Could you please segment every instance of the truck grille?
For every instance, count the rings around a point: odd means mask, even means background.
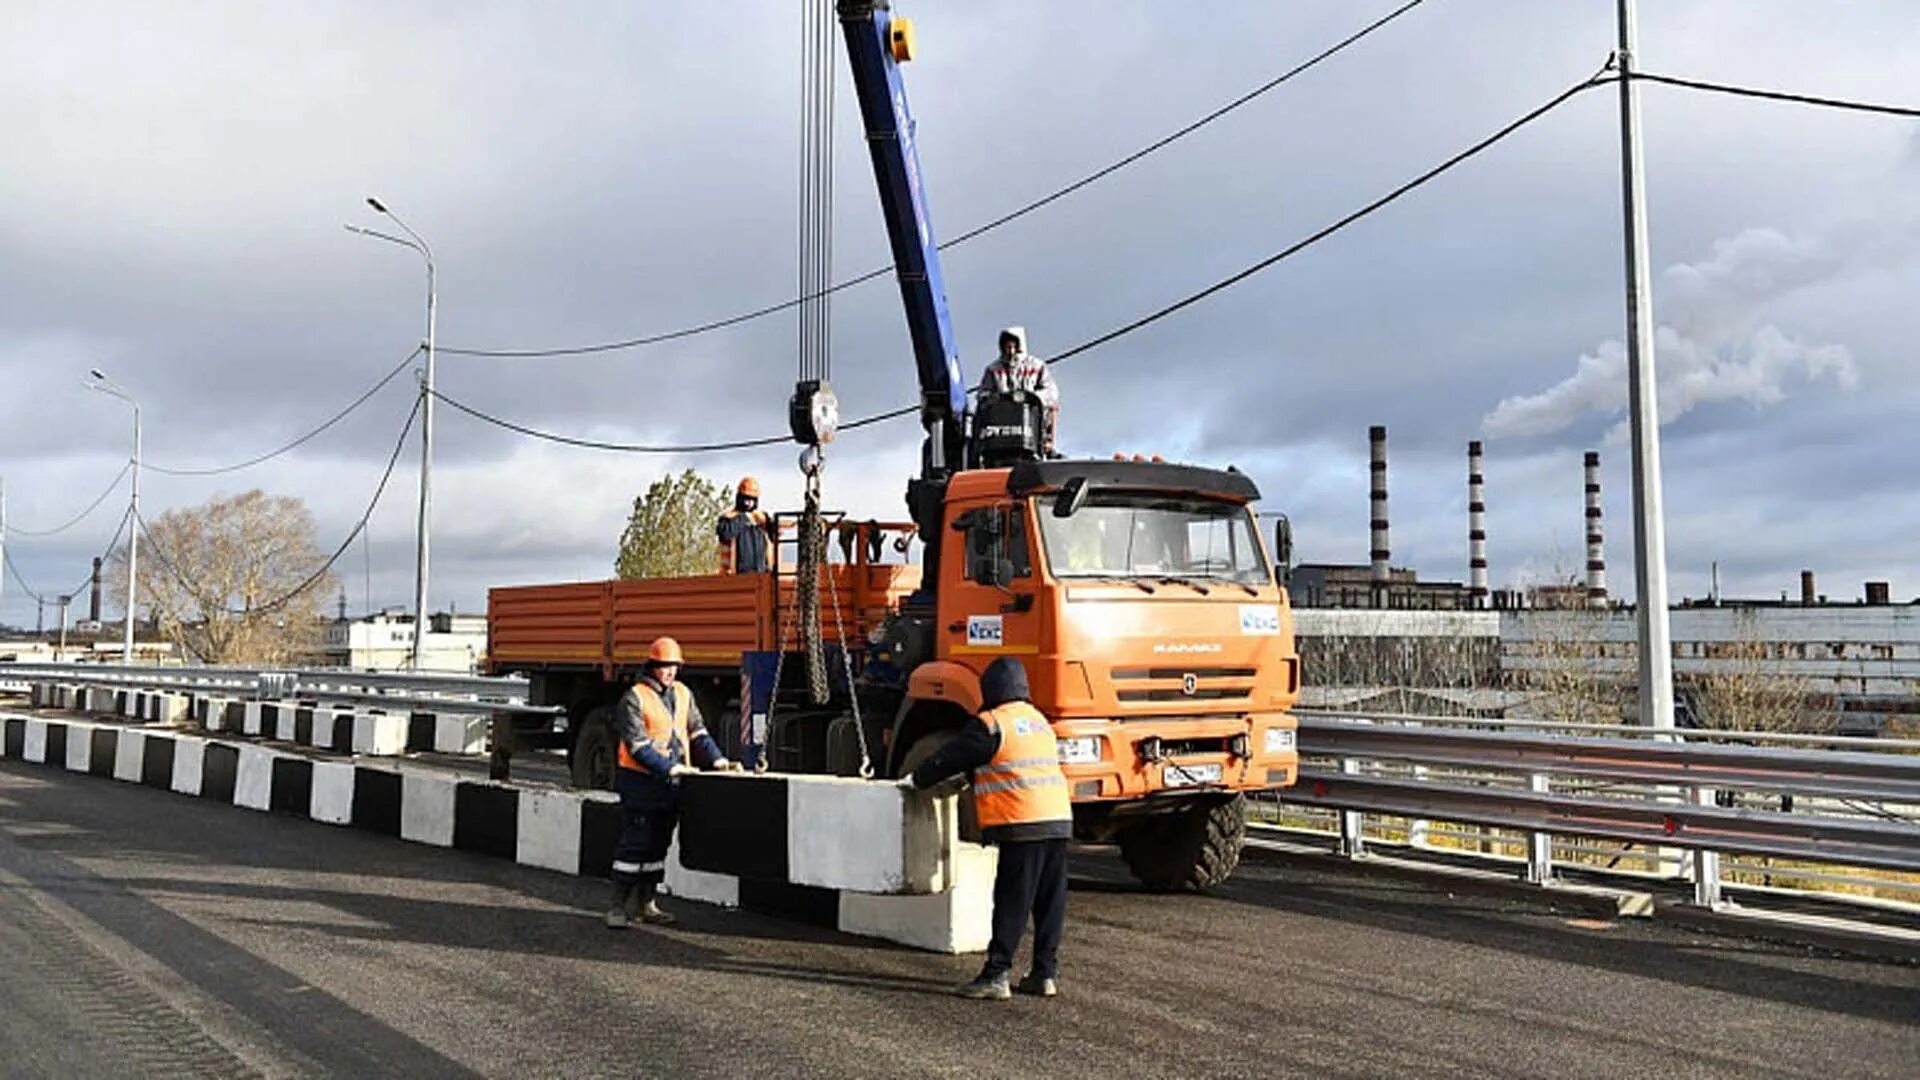
[[[1149,703],[1195,701],[1217,702],[1247,700],[1254,691],[1250,681],[1257,675],[1257,669],[1249,667],[1150,667],[1113,669],[1112,676],[1116,683],[1139,682],[1158,683],[1162,685],[1117,688],[1116,696],[1121,703]]]

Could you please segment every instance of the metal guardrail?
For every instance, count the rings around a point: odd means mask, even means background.
[[[292,698],[456,712],[557,714],[559,708],[526,704],[527,682],[523,679],[429,673],[366,672],[341,669],[311,668],[270,669],[197,666],[69,664],[0,664],[0,677],[21,681],[195,692],[215,691],[264,700]]]
[[[1363,854],[1368,815],[1406,819],[1409,837],[1426,835],[1429,821],[1453,822],[1521,834],[1527,879],[1544,883],[1555,875],[1555,851],[1567,851],[1561,837],[1614,840],[1653,851],[1689,850],[1695,903],[1711,906],[1721,903],[1722,853],[1920,873],[1920,754],[1608,737],[1545,731],[1523,721],[1515,731],[1497,730],[1507,722],[1482,718],[1363,718],[1361,714],[1301,715],[1298,746],[1307,762],[1296,786],[1277,794],[1285,804],[1334,811],[1343,852]],[[1762,792],[1796,797],[1799,812],[1754,809]]]

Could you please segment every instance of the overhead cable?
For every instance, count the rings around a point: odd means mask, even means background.
[[[158,473],[177,476],[210,476],[240,471],[290,452],[333,427],[370,399],[406,368],[409,363],[423,351],[423,347],[417,347],[397,365],[350,403],[318,426],[279,448],[247,460],[223,466],[207,468],[181,468],[142,463],[142,467]]]
[[[1427,1],[1409,0],[1405,3],[1302,62],[1192,122],[1132,152],[1018,208],[958,234],[937,246],[943,252],[1004,226],[1103,179],[1204,128],[1356,44]],[[800,296],[731,316],[674,330],[590,345],[523,349],[437,348],[441,354],[496,358],[528,358],[582,355],[648,346],[708,333],[763,318],[888,275],[896,269],[889,264],[842,281],[811,295]]]
[[[416,397],[379,481],[365,511],[353,528],[322,565],[296,586],[276,598],[246,609],[221,609],[226,615],[241,616],[270,612],[300,597],[327,574],[366,528],[385,491],[414,423],[419,418],[422,398]],[[155,538],[142,518],[138,525],[158,561],[181,586],[191,592],[193,587],[165,552],[164,547]]]
[[[64,523],[54,528],[43,530],[26,529],[11,525],[6,528],[7,533],[30,537],[49,537],[66,531],[74,527],[91,515],[120,484],[125,479],[132,467],[132,463],[129,459],[106,487],[80,512]]]
[[[1574,85],[1486,137],[1376,199],[1285,248],[1202,289],[1072,347],[1046,360],[1051,364],[1073,358],[1150,325],[1253,276],[1313,246],[1382,209],[1483,152],[1587,90],[1616,82],[1617,76],[1604,67],[1593,76]],[[477,419],[528,436],[568,445],[621,452],[693,454],[781,444],[790,441],[790,435],[777,435],[726,442],[672,446],[624,444],[583,439],[539,430],[481,412],[435,391],[434,397]],[[918,406],[906,406],[839,425],[843,432],[911,415],[918,411]]]
[[[1709,92],[1810,105],[1845,110],[1915,118],[1920,118],[1920,107],[1896,106],[1862,101],[1760,89],[1637,71],[1631,75],[1632,80],[1650,82]]]

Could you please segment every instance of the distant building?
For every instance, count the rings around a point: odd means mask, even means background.
[[[328,665],[371,671],[403,670],[409,666],[415,627],[411,614],[388,610],[364,617],[335,619],[327,625],[322,657]],[[421,654],[421,670],[466,673],[476,672],[484,661],[487,644],[487,621],[484,615],[431,614]]]
[[[1374,608],[1371,569],[1368,565],[1302,563],[1292,569],[1288,587],[1290,604],[1299,608]],[[1419,582],[1415,571],[1407,568],[1391,568],[1387,608],[1395,610],[1420,610],[1451,611],[1468,609],[1468,588],[1459,582]]]

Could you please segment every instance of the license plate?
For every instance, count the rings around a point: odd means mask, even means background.
[[[1163,770],[1163,785],[1168,788],[1221,783],[1224,767],[1219,763],[1205,763],[1207,764],[1166,765]]]

